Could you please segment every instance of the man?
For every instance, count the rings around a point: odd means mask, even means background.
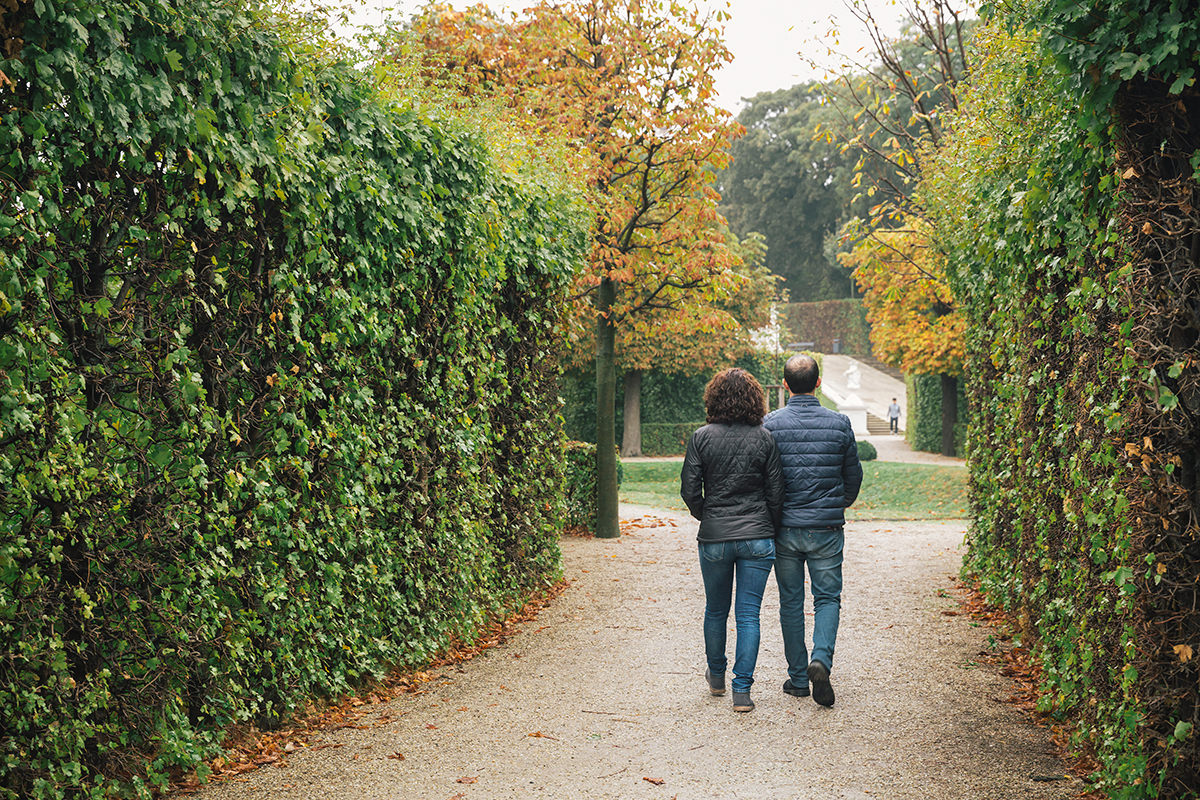
[[[889,428],[891,433],[898,434],[898,423],[901,415],[901,411],[896,398],[892,398],[892,401],[887,410],[887,415],[889,422]]]
[[[858,497],[863,475],[857,452],[857,443],[848,417],[821,407],[814,393],[821,382],[818,365],[810,355],[796,355],[787,361],[783,378],[791,394],[786,406],[768,415],[763,422],[778,444],[786,480],[782,527],[776,539],[776,575],[780,598],[780,617],[789,674],[782,691],[797,697],[810,696],[820,705],[833,706],[835,696],[830,680],[840,609],[845,518],[844,511]],[[813,594],[814,624],[811,660],[805,642],[805,568],[807,564]]]

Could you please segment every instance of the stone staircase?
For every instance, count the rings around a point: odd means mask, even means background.
[[[886,435],[890,433],[890,429],[888,421],[869,412],[867,414],[867,430],[869,435]]]

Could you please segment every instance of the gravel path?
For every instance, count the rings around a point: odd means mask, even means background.
[[[1012,685],[992,668],[976,664],[988,633],[965,618],[941,613],[957,607],[938,590],[950,586],[961,559],[963,523],[853,523],[848,528],[842,623],[833,680],[838,700],[831,710],[780,692],[785,673],[774,580],[769,581],[763,612],[763,632],[752,713],[734,714],[729,697],[710,697],[704,684],[701,627],[703,596],[695,549],[695,523],[682,515],[626,506],[622,518],[641,517],[643,526],[616,540],[567,539],[562,543],[570,588],[518,634],[470,662],[444,669],[425,691],[383,704],[361,724],[390,719],[391,723],[323,733],[276,765],[208,786],[198,795],[205,800],[360,798],[386,800],[493,798],[867,798],[961,800],[1070,798],[1083,787],[1079,780],[1034,781],[1064,772],[1043,731],[1029,724],[1006,702]]]

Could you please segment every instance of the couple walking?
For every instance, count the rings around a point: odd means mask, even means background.
[[[742,369],[721,370],[704,389],[707,423],[689,438],[681,476],[681,495],[699,525],[699,555],[706,596],[703,630],[707,663],[706,678],[712,695],[725,694],[726,624],[736,583],[736,639],[732,683],[734,711],[748,712],[755,708],[750,693],[760,640],[759,617],[763,593],[773,564],[779,591],[780,619],[789,674],[782,691],[797,697],[810,696],[822,706],[833,706],[835,697],[830,678],[840,610],[845,509],[855,501],[863,479],[856,441],[848,417],[821,407],[814,393],[820,384],[818,364],[811,356],[797,355],[787,361],[783,378],[791,394],[786,406],[765,416],[765,396],[759,381]],[[805,638],[805,569],[807,565],[813,597],[814,619],[811,656]]]

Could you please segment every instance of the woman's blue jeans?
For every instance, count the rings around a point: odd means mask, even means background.
[[[706,604],[703,627],[708,668],[713,675],[724,675],[727,665],[725,652],[727,622],[735,580],[737,588],[735,605],[736,639],[732,687],[733,692],[750,692],[760,643],[760,609],[764,591],[775,557],[775,543],[773,538],[753,539],[699,544],[700,565],[706,593]]]
[[[831,670],[839,621],[844,539],[844,528],[795,528],[783,527],[777,538],[777,552],[776,577],[779,590],[781,624],[790,681],[797,687],[808,686],[807,667],[810,660],[819,661]],[[807,564],[813,598],[814,620],[812,636],[813,647],[810,659],[805,642],[805,568]]]

